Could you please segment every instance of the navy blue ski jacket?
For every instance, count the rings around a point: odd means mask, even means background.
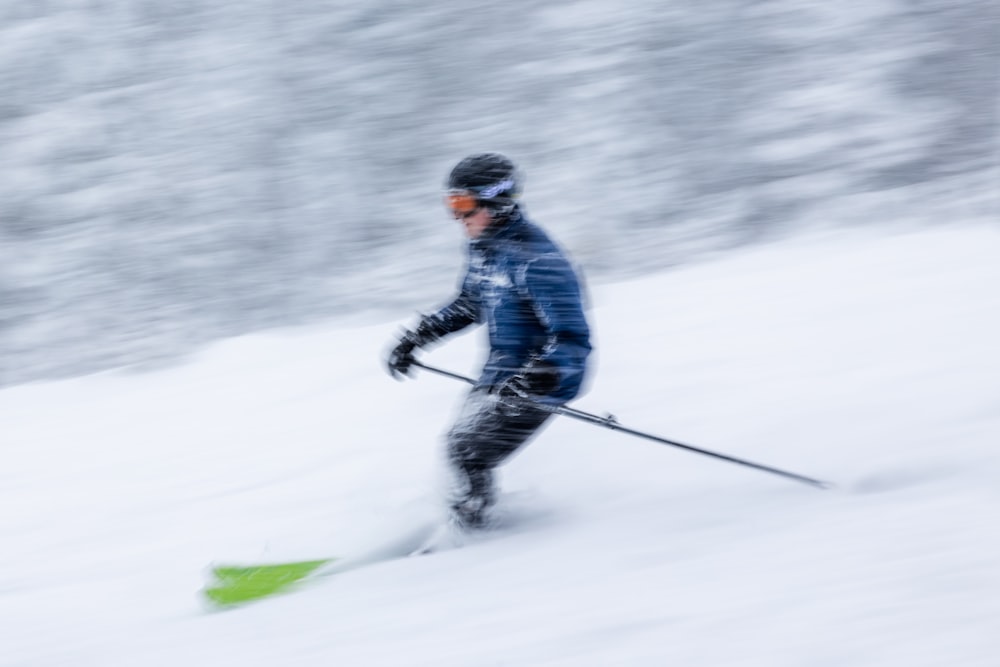
[[[437,338],[475,324],[487,323],[489,330],[490,354],[475,387],[484,388],[497,386],[515,374],[531,361],[551,364],[558,372],[559,384],[553,391],[537,399],[545,403],[557,405],[572,399],[580,392],[591,347],[589,327],[584,314],[580,284],[572,267],[564,255],[543,230],[525,218],[518,208],[508,218],[488,227],[480,237],[469,242],[467,270],[455,300],[424,320]]]

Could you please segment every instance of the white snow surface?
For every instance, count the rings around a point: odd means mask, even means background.
[[[466,387],[427,373],[396,384],[381,369],[383,354],[410,312],[390,321],[358,318],[222,341],[174,368],[122,370],[69,380],[16,386],[0,392],[4,462],[0,470],[0,665],[93,667],[333,665],[697,665],[755,667],[996,666],[1000,656],[1000,234],[994,224],[908,231],[830,231],[748,249],[640,280],[591,286],[595,355],[589,392],[571,405],[671,439],[833,482],[829,491],[560,417],[502,470],[504,526],[490,537],[424,557],[393,560],[338,574],[298,593],[219,613],[203,609],[197,595],[209,564],[356,555],[395,538],[434,515],[443,464],[441,439]],[[426,353],[424,362],[473,374],[484,351],[480,330]]]

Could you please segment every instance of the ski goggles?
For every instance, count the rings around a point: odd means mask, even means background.
[[[447,192],[445,196],[445,203],[455,218],[466,218],[474,214],[482,206],[475,193],[467,190],[453,190]]]

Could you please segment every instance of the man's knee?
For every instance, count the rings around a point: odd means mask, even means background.
[[[480,449],[475,434],[462,431],[452,430],[447,437],[447,454],[449,462],[454,466],[465,468],[472,464],[478,457],[478,453]]]

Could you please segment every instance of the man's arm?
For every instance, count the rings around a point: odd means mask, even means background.
[[[481,321],[480,300],[476,283],[470,272],[465,275],[459,294],[453,301],[433,314],[422,318],[415,333],[421,338],[420,346],[429,343]]]
[[[547,342],[535,360],[535,364],[546,364],[555,367],[558,373],[558,385],[551,393],[553,397],[571,398],[578,392],[591,348],[589,327],[583,311],[582,296],[577,278],[567,260],[558,254],[548,254],[531,261],[525,268],[523,276],[523,285],[529,296],[536,316],[547,333]]]
[[[480,321],[479,296],[477,286],[469,271],[463,280],[460,292],[456,299],[432,315],[422,317],[416,328],[404,332],[390,353],[386,361],[389,373],[397,379],[409,375],[410,369],[415,360],[414,351],[447,335],[455,332]]]

